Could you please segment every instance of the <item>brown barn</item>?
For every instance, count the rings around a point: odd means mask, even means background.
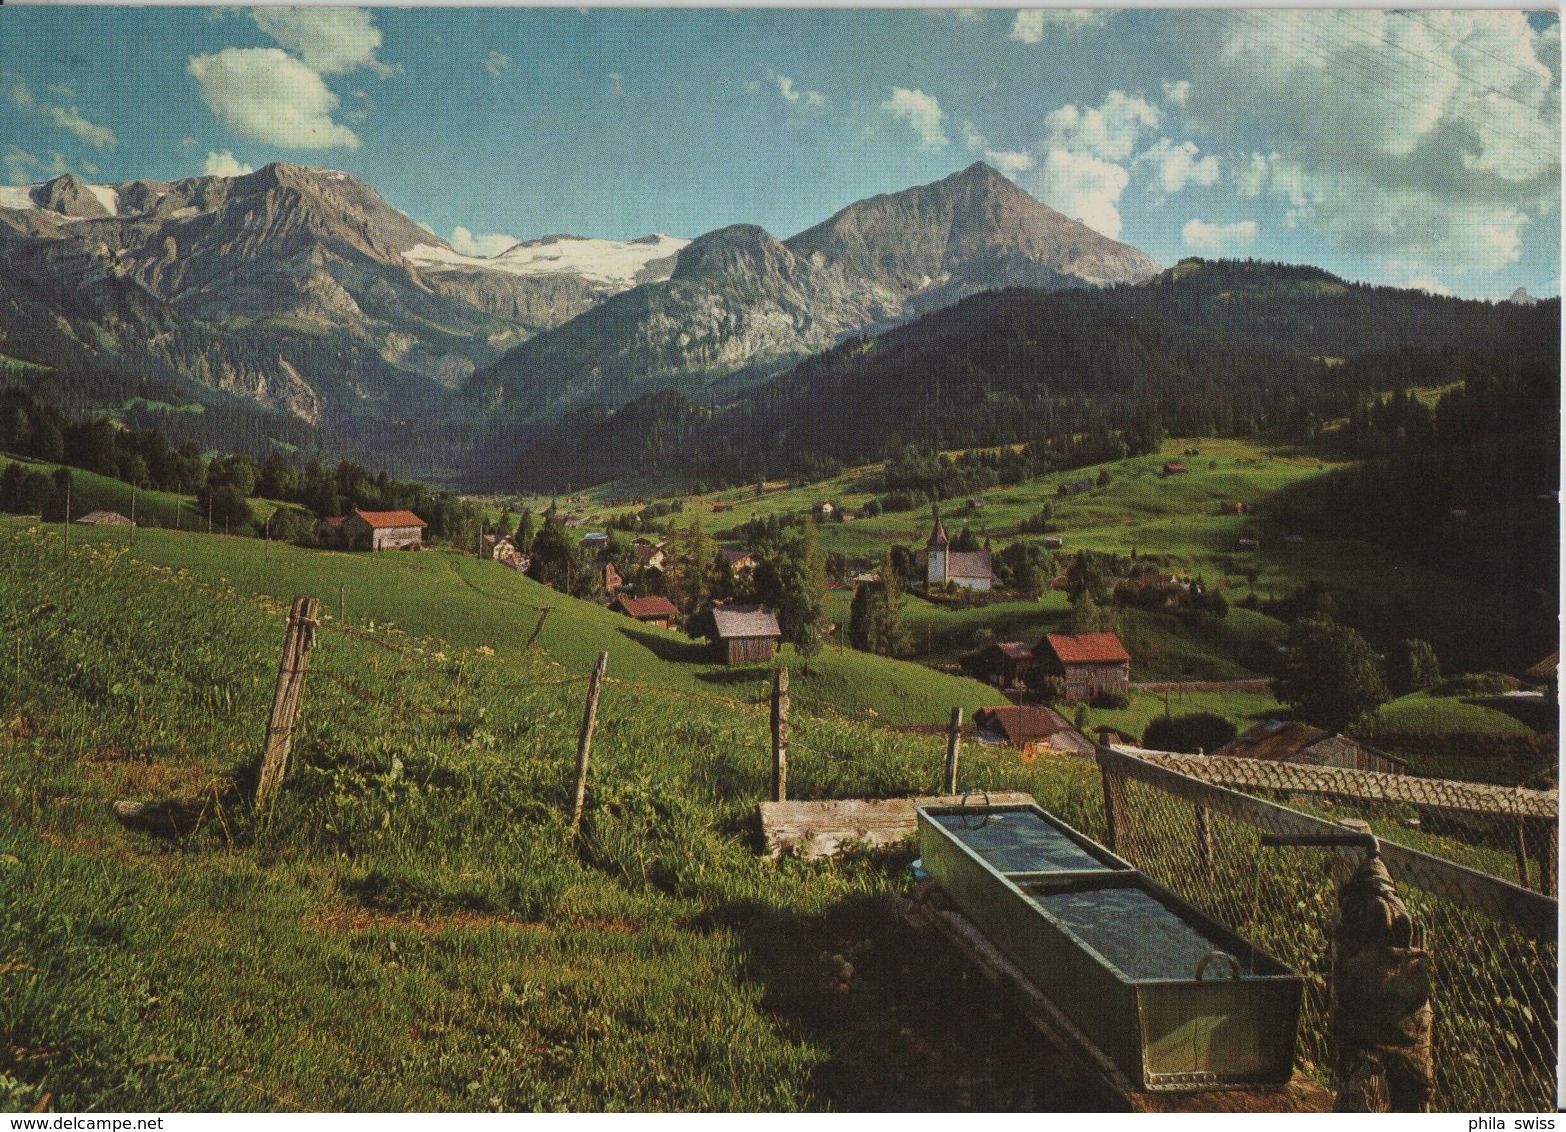
[[[414,513],[406,510],[386,511],[370,511],[356,510],[342,521],[342,529],[345,546],[376,551],[395,549],[418,549],[422,547],[423,533],[427,524]]]
[[[659,596],[638,598],[621,595],[615,598],[610,609],[624,614],[640,622],[657,625],[665,629],[674,628],[680,616],[679,611],[667,597]]]
[[[1321,729],[1302,723],[1267,719],[1210,754],[1216,756],[1254,759],[1402,774],[1406,772],[1406,764],[1391,756],[1360,744],[1341,734],[1330,735]]]
[[[1189,469],[1183,462],[1177,461],[1168,461],[1163,464],[1161,471],[1164,476],[1183,474],[1187,473]]]
[[[1002,689],[1016,686],[1025,682],[1033,667],[1033,648],[1025,642],[1013,641],[996,641],[988,644],[977,651],[972,658],[970,667],[976,677]]]
[[[1063,678],[1066,682],[1067,698],[1071,700],[1091,700],[1105,691],[1129,696],[1130,655],[1116,634],[1107,632],[1079,634],[1048,634],[1038,642],[1033,651],[1035,669],[1045,674]]]
[[[710,613],[712,628],[710,636],[719,659],[728,664],[734,664],[772,660],[782,633],[775,615],[763,607],[753,606],[727,605],[714,607]]]
[[[1044,749],[1091,758],[1096,754],[1092,740],[1075,728],[1062,716],[1048,707],[1007,705],[980,709],[974,716],[974,724],[978,730],[994,735],[1010,745],[1036,750]]]

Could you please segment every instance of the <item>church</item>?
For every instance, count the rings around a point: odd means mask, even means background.
[[[924,549],[915,555],[915,570],[923,574],[925,589],[935,589],[943,587],[949,582],[961,588],[977,591],[990,591],[996,580],[992,571],[991,553],[987,550],[965,551],[953,551],[942,521],[936,509],[932,531]]]

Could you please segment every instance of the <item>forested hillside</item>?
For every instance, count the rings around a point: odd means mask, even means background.
[[[979,295],[873,339],[848,341],[747,394],[743,401],[711,409],[667,390],[612,411],[592,408],[519,436],[521,481],[530,487],[551,488],[649,471],[673,471],[713,483],[743,483],[762,476],[823,474],[906,446],[945,448],[1056,440],[1076,433],[1115,438],[1124,453],[1146,450],[1162,434],[1313,437],[1323,421],[1348,415],[1370,393],[1456,382],[1468,376],[1555,363],[1559,352],[1559,302],[1525,306],[1455,300],[1419,292],[1351,285],[1310,267],[1192,261],[1144,285],[1051,293],[1014,289]]]

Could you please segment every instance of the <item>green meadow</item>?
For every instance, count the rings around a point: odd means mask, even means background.
[[[768,713],[743,686],[701,681],[702,669],[623,636],[600,610],[557,611],[533,648],[522,646],[537,617],[502,598],[542,602],[549,596],[487,564],[437,553],[350,557],[150,531],[134,556],[107,536],[77,541],[65,561],[57,528],[0,520],[0,627],[7,670],[0,706],[0,1107],[17,1109],[826,1110],[1073,1108],[1098,1104],[1033,1056],[1032,1034],[934,938],[914,932],[894,913],[911,847],[828,862],[772,861],[758,853],[753,813],[769,784]],[[795,797],[869,796],[934,790],[942,763],[941,738],[876,729],[846,713],[801,708],[793,730],[789,769]],[[258,816],[249,806],[289,596],[296,587],[326,599],[287,782],[274,811]],[[1067,819],[1101,836],[1092,764],[968,745],[961,784],[1030,791]],[[600,709],[584,822],[575,837],[565,822],[586,660],[601,643],[615,649]],[[914,666],[851,657],[856,674],[819,660],[814,692],[862,694],[857,672],[925,676]],[[117,799],[173,805],[136,825],[115,817]],[[350,636],[335,621],[335,587],[348,581]],[[927,1005],[961,999],[971,1007],[956,1019]]]

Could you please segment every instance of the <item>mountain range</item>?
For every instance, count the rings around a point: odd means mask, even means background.
[[[618,404],[666,385],[716,396],[757,381],[852,334],[868,333],[996,286],[1083,287],[1146,278],[1158,269],[1151,259],[1051,210],[982,163],[933,184],[861,201],[786,241],[748,224],[725,227],[689,241],[657,233],[626,242],[559,234],[522,242],[491,258],[462,254],[346,173],[278,163],[241,176],[91,185],[72,176],[0,190],[0,349],[11,373],[75,409],[118,411],[141,423],[159,406],[205,405],[253,418],[249,436],[350,444],[372,452],[441,451],[478,436],[487,418],[536,419],[586,404]]]

